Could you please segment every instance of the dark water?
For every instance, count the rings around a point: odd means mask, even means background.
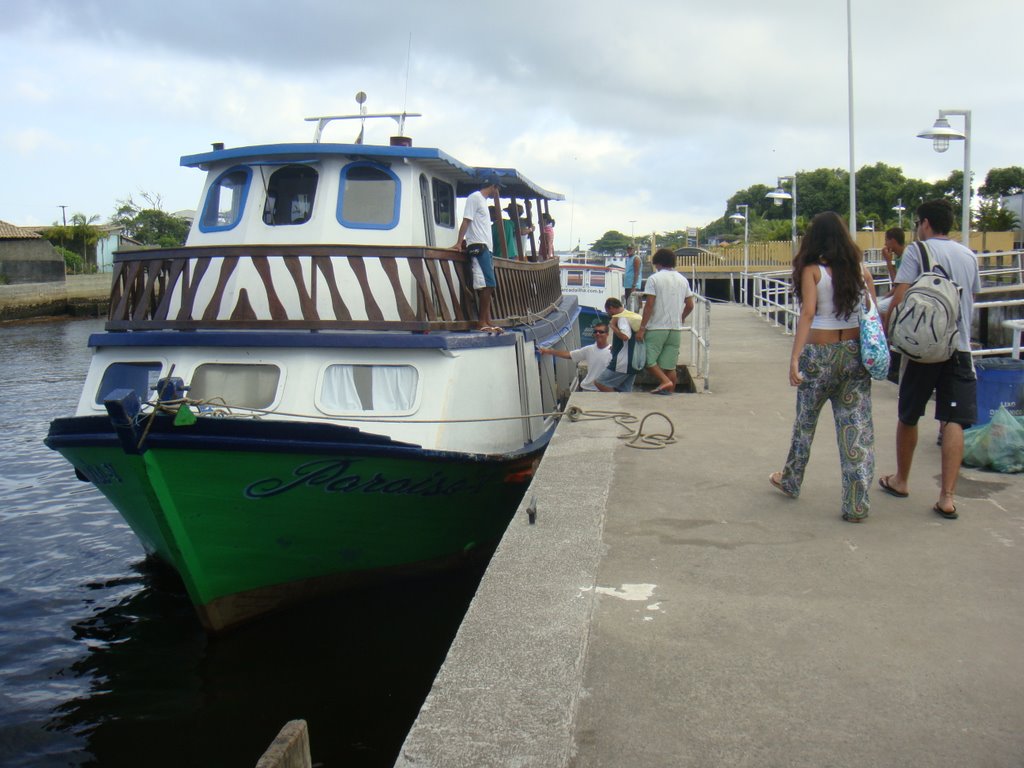
[[[87,335],[101,329],[99,321],[54,321],[0,327],[0,436],[4,446],[0,476],[0,766],[253,766],[286,720],[301,718],[308,720],[314,764],[346,767],[391,765],[445,654],[482,573],[482,566],[453,575],[351,593],[270,617],[221,637],[208,638],[201,630],[176,578],[150,562],[121,518],[91,485],[77,481],[71,467],[42,444],[50,419],[73,412],[88,363]]]

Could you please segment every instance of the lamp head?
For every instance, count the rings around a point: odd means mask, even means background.
[[[947,151],[951,140],[964,140],[966,135],[950,127],[947,118],[940,116],[935,121],[932,127],[924,130],[916,135],[920,138],[931,139],[933,143],[933,150],[939,153],[943,153]]]
[[[792,195],[780,187],[770,193],[766,194],[766,198],[773,200],[773,204],[777,207],[781,207],[783,201],[792,199]]]

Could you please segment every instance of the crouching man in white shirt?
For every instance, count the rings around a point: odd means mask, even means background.
[[[592,391],[598,391],[593,381],[610,365],[611,353],[608,325],[600,322],[592,327],[595,343],[576,350],[568,351],[559,349],[540,347],[540,353],[573,360],[576,364],[585,363],[587,367],[587,372],[580,386],[581,390]]]

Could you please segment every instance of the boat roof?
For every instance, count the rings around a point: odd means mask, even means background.
[[[478,167],[466,165],[439,149],[422,147],[326,143],[307,143],[303,142],[261,145],[219,149],[181,157],[180,166],[207,169],[216,164],[233,161],[251,164],[275,165],[293,163],[312,163],[324,157],[337,156],[359,157],[382,162],[401,160],[413,160],[426,169],[455,183],[458,197],[465,197],[479,188],[483,179],[493,176],[501,181],[503,195],[531,199],[564,200],[564,195],[543,189],[512,168]]]

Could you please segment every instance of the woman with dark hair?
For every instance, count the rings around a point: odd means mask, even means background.
[[[864,266],[861,251],[851,238],[842,219],[832,211],[815,216],[793,262],[792,285],[801,309],[792,349],[789,376],[790,384],[798,388],[795,419],[789,456],[782,471],[770,474],[769,483],[791,498],[798,498],[820,412],[827,400],[832,404],[840,457],[842,480],[841,517],[849,522],[861,523],[869,514],[869,493],[874,471],[874,439],[871,406],[871,378],[861,362],[859,348],[859,310],[869,295],[874,300],[873,281]]]

